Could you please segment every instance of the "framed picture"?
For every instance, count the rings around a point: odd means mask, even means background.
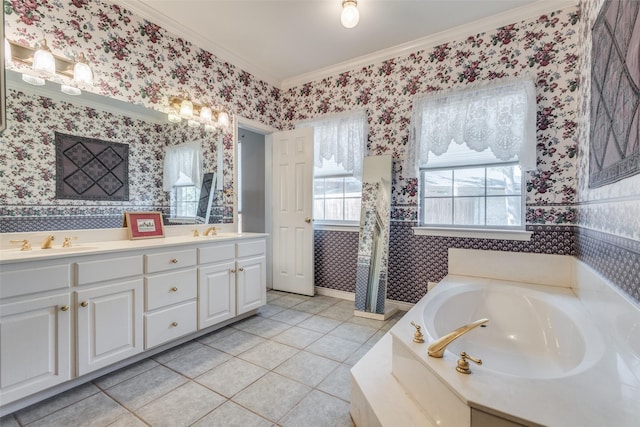
[[[164,233],[162,213],[160,212],[125,212],[124,226],[127,226],[129,239],[136,239],[157,238],[164,237]]]

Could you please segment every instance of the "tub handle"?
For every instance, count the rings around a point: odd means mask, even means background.
[[[466,374],[471,374],[470,366],[467,360],[470,360],[478,365],[482,365],[482,360],[470,356],[464,351],[460,353],[461,358],[457,360],[457,365],[456,370],[461,373]]]

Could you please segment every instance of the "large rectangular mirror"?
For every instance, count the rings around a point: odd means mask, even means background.
[[[384,156],[365,156],[363,170],[362,201],[356,279],[355,306],[357,316],[358,312],[378,314],[382,316],[391,315],[385,306],[387,282],[388,245],[389,241],[392,168],[392,158],[389,154]]]
[[[162,190],[163,151],[165,147],[188,142],[199,142],[203,149],[203,173],[215,174],[219,184],[208,187],[214,191],[207,196],[208,223],[232,223],[234,219],[234,198],[228,195],[232,194],[234,160],[233,133],[231,128],[210,133],[200,128],[189,128],[186,123],[168,123],[165,113],[95,94],[84,92],[79,96],[66,95],[60,91],[60,85],[50,82],[37,87],[22,82],[20,73],[6,69],[7,79],[6,117],[7,127],[0,137],[0,198],[3,208],[0,214],[0,232],[13,232],[121,227],[124,211],[161,211],[166,219],[172,216],[171,194]],[[125,144],[129,146],[128,200],[117,201],[61,199],[56,197],[56,165],[55,132]],[[200,201],[198,196],[193,197],[194,206]],[[181,224],[173,219],[166,224]]]

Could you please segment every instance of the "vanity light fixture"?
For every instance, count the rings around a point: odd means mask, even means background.
[[[33,85],[44,85],[45,81],[44,77],[49,77],[54,75],[58,75],[71,79],[73,86],[69,84],[61,84],[61,91],[70,95],[79,95],[82,91],[76,86],[80,85],[89,86],[93,86],[93,73],[87,62],[86,57],[81,52],[78,56],[76,61],[55,55],[51,51],[48,46],[44,37],[37,49],[27,46],[22,45],[10,40],[6,40],[5,46],[9,46],[7,50],[10,60],[30,66],[34,74],[22,73],[22,80]]]
[[[344,27],[349,29],[353,28],[358,25],[359,19],[359,12],[357,8],[357,0],[343,0],[342,5],[341,19],[341,23]]]
[[[214,132],[217,128],[221,127],[225,128],[229,126],[230,121],[229,114],[222,109],[213,108],[207,105],[196,103],[187,99],[187,95],[183,98],[172,96],[169,99],[169,106],[167,113],[169,122],[178,123],[185,119],[189,127],[196,127],[203,125],[206,132]]]

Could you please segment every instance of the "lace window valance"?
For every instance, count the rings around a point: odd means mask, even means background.
[[[518,161],[523,170],[532,170],[536,168],[536,100],[534,81],[522,80],[465,90],[431,94],[417,98],[413,103],[412,130],[408,159],[415,164],[409,166],[417,168],[432,166],[436,157],[439,166],[462,166],[468,160],[468,156],[460,156],[459,152],[472,150],[481,154],[481,163],[492,163]],[[465,145],[464,150],[456,149],[456,145]]]
[[[201,145],[198,143],[187,143],[176,146],[168,147],[165,150],[163,177],[163,191],[171,191],[174,186],[179,185],[195,185],[198,189],[202,183],[203,175],[203,157]]]
[[[298,123],[295,127],[314,127],[314,168],[322,168],[324,161],[331,161],[348,173],[352,174],[358,181],[362,179],[363,160],[366,148],[367,134],[367,120],[366,111],[357,111]]]

